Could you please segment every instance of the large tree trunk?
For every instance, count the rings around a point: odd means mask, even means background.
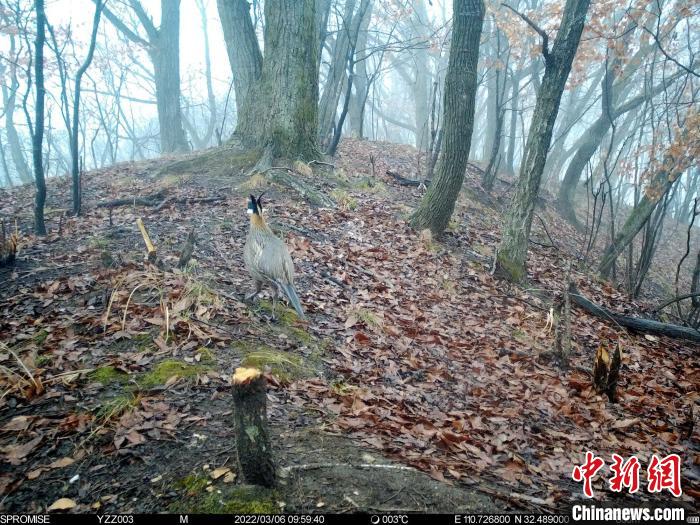
[[[43,50],[45,41],[45,35],[46,17],[44,7],[44,0],[35,0],[36,18],[37,31],[35,41],[34,69],[35,75],[35,119],[32,132],[32,149],[36,190],[34,212],[34,227],[36,235],[46,236],[46,229],[44,219],[44,208],[46,197],[46,190],[42,151],[44,128],[44,105],[45,95],[43,66],[44,62]]]
[[[502,239],[497,252],[497,270],[500,275],[512,281],[520,281],[525,277],[528,242],[536,199],[539,192],[541,179],[561,98],[581,36],[590,0],[567,0],[558,33],[551,51],[545,55],[545,71],[538,94],[513,200],[506,215]]]
[[[266,2],[264,8],[266,24],[265,29],[265,53],[260,80],[256,85],[252,94],[246,100],[239,117],[236,134],[252,146],[265,148],[268,156],[278,156],[311,160],[319,154],[316,140],[318,128],[317,108],[318,102],[318,71],[317,66],[318,38],[316,34],[315,0],[280,0],[275,2]]]
[[[158,34],[150,53],[154,67],[156,94],[160,132],[161,152],[187,151],[189,148],[183,127],[180,100],[179,34],[180,14],[180,0],[161,0],[161,23]]]
[[[261,76],[263,59],[250,15],[250,7],[247,0],[217,0],[217,5],[235,88],[237,115],[241,115],[246,99]]]
[[[475,99],[477,88],[477,68],[479,52],[479,45],[485,9],[482,0],[453,0],[453,33],[444,91],[444,146],[430,187],[411,219],[411,224],[418,229],[428,228],[436,235],[441,234],[448,225],[457,198],[462,185],[470,150],[474,118]]]

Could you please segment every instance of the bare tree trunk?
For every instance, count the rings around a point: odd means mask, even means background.
[[[44,219],[44,209],[46,197],[46,190],[42,152],[44,129],[44,109],[45,93],[43,68],[46,18],[44,7],[44,0],[35,0],[36,18],[36,25],[37,29],[35,41],[34,67],[35,77],[35,121],[32,128],[32,149],[36,189],[34,213],[34,227],[36,235],[46,236],[46,229]]]
[[[21,141],[16,129],[14,122],[14,113],[16,106],[16,97],[19,87],[19,83],[17,75],[16,51],[15,53],[16,43],[15,36],[10,33],[9,38],[10,46],[9,55],[11,59],[9,66],[10,88],[3,82],[1,86],[3,101],[5,112],[5,127],[7,134],[7,139],[13,163],[20,180],[24,184],[31,183],[33,179],[31,173],[30,169],[22,149]],[[0,75],[4,75],[4,61],[0,65]]]
[[[508,141],[508,147],[506,157],[506,164],[505,168],[507,173],[511,175],[515,173],[514,169],[517,129],[517,120],[519,109],[520,72],[513,74],[511,80],[512,83],[510,105],[510,117]]]
[[[502,239],[497,252],[496,271],[502,276],[513,281],[522,281],[526,273],[525,265],[527,257],[528,242],[536,199],[539,192],[541,179],[563,90],[570,72],[571,66],[578,47],[590,0],[567,0],[564,10],[560,27],[551,52],[547,52],[546,41],[542,42],[545,55],[545,71],[538,94],[521,166],[519,178],[511,205],[506,215]]]
[[[608,110],[604,108],[599,118],[582,134],[582,138],[570,163],[560,186],[557,198],[557,206],[561,213],[574,225],[579,225],[573,206],[574,196],[581,176],[587,164],[597,150],[614,121],[627,112],[637,109],[647,100],[662,92],[677,79],[686,74],[684,71],[670,76],[646,92],[640,94]],[[614,100],[620,92],[628,87],[629,77],[624,77],[610,86],[610,100]],[[602,82],[607,82],[604,78]]]
[[[423,152],[428,152],[430,143],[430,129],[429,125],[430,113],[430,87],[432,83],[427,45],[429,38],[426,29],[428,18],[425,2],[414,2],[414,8],[413,25],[417,36],[420,42],[418,46],[413,52],[415,68],[413,91],[415,123],[416,127],[416,148]]]
[[[160,142],[161,152],[187,151],[189,148],[183,127],[180,103],[179,33],[180,13],[180,0],[161,0],[161,25],[157,29],[144,9],[139,0],[130,0],[129,5],[148,35],[146,40],[133,31],[105,6],[104,14],[125,37],[147,49],[153,65],[160,132]]]
[[[180,11],[180,0],[161,0],[161,23],[154,46],[150,53],[153,61],[156,86],[156,95],[160,128],[161,152],[186,151],[190,149],[183,129],[180,99],[179,37]]]
[[[93,59],[96,42],[97,32],[104,4],[102,0],[97,0],[96,4],[91,37],[88,53],[83,63],[77,71],[75,80],[72,123],[70,131],[71,167],[72,185],[72,211],[75,216],[80,215],[81,207],[81,187],[79,157],[79,146],[78,142],[81,88],[82,77],[89,67]]]
[[[370,0],[370,4],[365,15],[362,20],[357,38],[357,42],[355,54],[356,58],[354,77],[354,91],[351,98],[348,116],[349,118],[350,132],[352,136],[359,138],[363,138],[364,111],[369,84],[369,80],[367,72],[367,51],[368,28],[371,17],[371,13],[374,2]]]
[[[616,237],[607,247],[602,257],[598,270],[602,277],[607,278],[610,273],[617,258],[633,240],[649,219],[657,206],[678,179],[682,171],[673,169],[677,161],[670,152],[666,154],[661,167],[654,176],[638,205],[634,208]]]
[[[355,0],[346,0],[345,11],[335,43],[332,60],[328,76],[319,105],[319,140],[322,145],[326,144],[334,135],[337,110],[343,88],[347,83],[347,68],[350,61],[354,61],[354,55],[361,23],[369,11],[370,0],[361,0],[359,7],[355,13]]]
[[[437,235],[441,234],[448,224],[463,181],[465,171],[469,156],[474,119],[474,112],[477,87],[477,70],[479,47],[485,8],[482,0],[453,0],[453,33],[444,91],[444,146],[431,185],[411,219],[412,227],[419,229],[427,228]]]
[[[261,76],[263,59],[250,15],[250,7],[247,0],[217,0],[217,5],[224,36],[228,57],[232,72],[235,87],[237,115],[241,115],[242,109],[246,103],[246,99]]]

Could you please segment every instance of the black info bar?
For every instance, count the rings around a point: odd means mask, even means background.
[[[399,525],[435,524],[456,525],[487,524],[554,524],[569,523],[571,519],[569,514],[408,514],[387,513],[325,514],[231,514],[227,515],[213,514],[93,514],[0,514],[0,525],[201,525],[332,525],[336,524]]]

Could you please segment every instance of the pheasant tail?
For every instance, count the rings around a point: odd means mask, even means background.
[[[294,287],[292,284],[280,284],[280,286],[289,300],[291,304],[295,310],[297,314],[300,319],[306,319],[298,296]]]

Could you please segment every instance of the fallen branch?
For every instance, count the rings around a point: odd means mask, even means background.
[[[155,207],[157,212],[170,204],[184,204],[217,202],[225,200],[226,196],[196,197],[166,198],[164,190],[156,193],[142,197],[124,198],[117,199],[110,201],[98,203],[95,207],[102,208],[107,208],[111,209],[116,207],[133,205],[134,206]]]
[[[695,329],[667,323],[664,323],[652,320],[621,315],[596,305],[580,293],[572,282],[569,288],[569,293],[573,303],[589,313],[603,319],[610,320],[623,327],[639,332],[655,334],[692,341],[700,344],[700,331]]]
[[[422,185],[426,186],[430,186],[431,180],[427,179],[421,180],[415,180],[406,178],[391,170],[387,170],[386,174],[393,178],[397,181],[399,185],[404,186],[417,187]]]
[[[141,197],[120,198],[105,202],[100,202],[95,206],[99,208],[110,208],[130,205],[155,206],[161,203],[165,197],[165,191],[159,191],[159,192]]]

